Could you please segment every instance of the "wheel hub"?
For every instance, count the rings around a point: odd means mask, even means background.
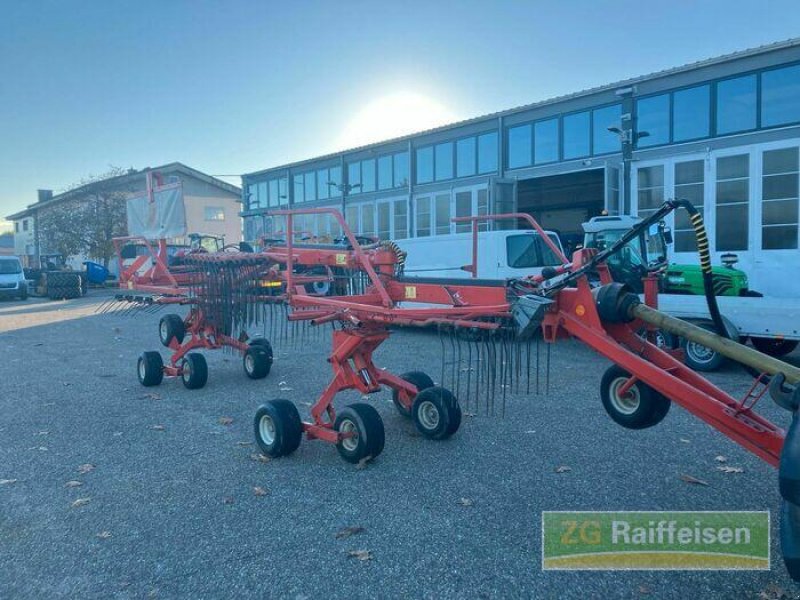
[[[691,354],[694,360],[702,363],[709,362],[712,358],[714,354],[713,350],[700,344],[693,342],[688,342],[686,348],[687,353]]]
[[[640,402],[640,396],[638,388],[635,384],[629,388],[627,392],[623,395],[620,394],[620,389],[627,383],[627,378],[618,378],[612,383],[610,391],[610,398],[616,410],[621,413],[627,415],[633,414],[639,408]]]
[[[438,427],[440,420],[440,416],[438,408],[430,401],[425,401],[420,404],[418,411],[419,422],[428,430],[433,430]]]
[[[267,446],[274,444],[276,430],[275,429],[275,425],[273,419],[267,415],[263,415],[259,422],[259,435]]]
[[[248,373],[253,373],[255,364],[254,363],[254,359],[252,355],[251,354],[247,354],[244,360],[245,368]]]
[[[188,381],[191,377],[191,368],[189,360],[184,360],[182,366],[182,377],[184,381]]]
[[[349,420],[343,420],[340,425],[339,432],[343,434],[352,434],[341,439],[341,444],[343,448],[349,452],[353,452],[357,449],[359,440],[358,429],[355,423]]]

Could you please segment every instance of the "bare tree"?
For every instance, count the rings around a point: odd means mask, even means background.
[[[68,199],[52,207],[40,211],[39,222],[39,233],[42,246],[48,252],[56,252],[68,257],[83,254],[107,266],[114,254],[112,238],[126,235],[127,230],[126,215],[126,200],[135,187],[120,178],[131,171],[112,166],[109,171],[99,176],[91,176],[70,187],[67,192]]]

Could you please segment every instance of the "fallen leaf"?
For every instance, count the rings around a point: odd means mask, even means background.
[[[556,467],[553,472],[560,473],[570,472],[572,469],[571,467],[564,465],[563,465]]]
[[[234,500],[235,501],[233,497],[228,496],[223,498],[223,504],[230,505],[234,504]]]
[[[684,438],[680,438],[680,442],[688,444],[692,442],[688,439]]]
[[[723,463],[727,462],[727,458],[726,457],[722,455],[719,455],[715,457],[715,461],[720,462],[718,463]]]
[[[258,486],[253,487],[253,492],[255,496],[265,496],[269,494],[268,490]]]
[[[373,559],[373,556],[370,550],[349,550],[347,553],[348,557],[355,558],[361,561],[369,561]]]
[[[224,416],[219,418],[219,423],[222,425],[229,425],[233,423],[233,418],[231,417]]]
[[[463,497],[459,499],[458,504],[465,507],[469,507],[474,505],[474,501],[468,498]]]
[[[271,460],[270,457],[260,453],[254,453],[250,455],[250,459],[257,462],[267,463]]]
[[[163,431],[165,430],[165,426],[163,425],[154,425],[150,428],[157,431]]]
[[[64,486],[70,488],[79,487],[83,485],[84,484],[80,481],[76,480],[72,480],[65,482]]]
[[[366,468],[367,464],[373,457],[370,455],[368,455],[359,460],[355,467],[356,469],[361,470]]]
[[[648,586],[644,585],[639,585],[638,590],[639,594],[643,595],[647,595],[651,594],[651,590]]]
[[[345,527],[337,532],[336,531],[335,538],[338,539],[343,539],[362,532],[365,531],[365,528],[360,526],[348,526],[350,527]]]
[[[77,508],[83,506],[87,504],[91,501],[91,497],[87,497],[83,498],[79,498],[72,502],[71,507],[73,508]]]
[[[704,486],[708,486],[709,484],[703,480],[699,479],[687,474],[681,474],[678,478],[685,482],[691,484]]]
[[[45,430],[44,431],[40,431],[35,435],[44,436],[45,436],[49,434],[49,431]]]
[[[732,466],[724,465],[722,466],[718,466],[716,469],[725,473],[744,473],[744,468]]]
[[[97,534],[96,535],[97,538],[102,539],[108,539],[112,537],[112,536],[111,532],[106,530],[107,531],[102,531]]]
[[[69,382],[62,382],[64,387],[69,386],[72,384]]]
[[[765,589],[758,594],[758,600],[790,600],[791,597],[783,588],[773,583],[768,585]]]
[[[152,392],[143,395],[142,398],[147,399],[156,400],[160,400],[163,398],[159,394]]]
[[[92,464],[86,463],[87,464],[83,464],[78,467],[78,472],[82,474],[86,474],[92,472],[95,468],[96,467]]]
[[[0,485],[8,485],[16,483],[19,479],[0,479]]]
[[[253,444],[253,442],[245,441],[239,441],[238,443],[237,441],[237,446],[252,446]]]

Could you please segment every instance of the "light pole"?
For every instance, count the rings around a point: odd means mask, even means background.
[[[612,133],[616,134],[620,138],[621,144],[623,168],[623,194],[622,201],[619,212],[621,214],[629,214],[631,210],[631,164],[633,160],[633,153],[635,142],[642,138],[650,136],[649,132],[645,131],[635,132],[633,128],[627,128],[614,126],[610,126],[606,129]]]

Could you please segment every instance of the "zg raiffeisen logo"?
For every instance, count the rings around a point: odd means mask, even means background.
[[[754,512],[723,511],[705,512],[576,512],[544,511],[542,515],[542,569],[550,570],[768,570],[770,566],[770,520],[768,511]]]

